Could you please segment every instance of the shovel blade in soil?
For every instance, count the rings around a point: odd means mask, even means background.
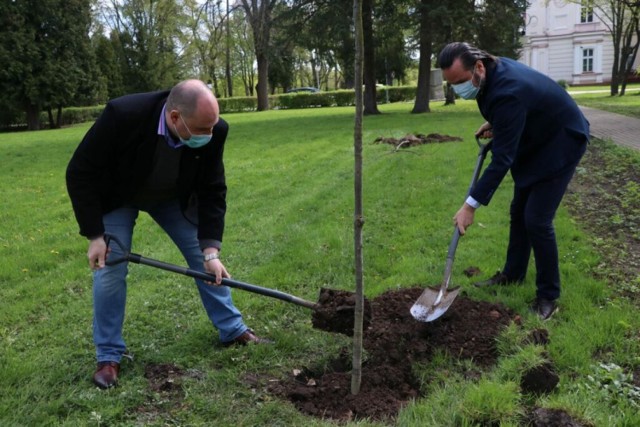
[[[410,309],[412,316],[417,320],[423,322],[430,322],[439,318],[447,311],[457,296],[460,290],[460,287],[446,291],[440,297],[440,290],[436,290],[429,288],[427,288]]]

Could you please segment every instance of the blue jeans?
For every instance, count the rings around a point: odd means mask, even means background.
[[[93,302],[94,306],[93,335],[98,362],[110,361],[119,362],[126,348],[122,333],[126,299],[128,263],[124,262],[95,271],[93,275]],[[204,272],[203,257],[197,237],[197,227],[185,219],[176,200],[158,205],[146,212],[159,224],[180,250],[190,268]],[[232,341],[247,330],[239,310],[233,305],[230,287],[208,285],[198,279],[194,279],[207,315],[218,330],[221,342]],[[106,232],[116,236],[128,250],[131,246],[133,231],[139,210],[131,207],[123,207],[104,215],[103,220]],[[113,258],[122,257],[122,251],[114,243],[111,248]]]

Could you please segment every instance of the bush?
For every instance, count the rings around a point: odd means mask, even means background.
[[[568,89],[569,85],[567,81],[563,79],[561,79],[556,82],[563,88],[566,89]]]
[[[313,93],[301,92],[297,93],[279,94],[269,96],[269,109],[294,109],[335,106],[355,106],[355,93],[353,89],[344,90],[328,91]],[[95,121],[103,110],[104,105],[88,107],[70,107],[62,109],[61,127],[84,122]],[[416,87],[409,86],[389,87],[377,88],[377,102],[382,103],[389,102],[397,102],[410,101],[415,98]],[[257,111],[257,97],[234,97],[232,98],[218,98],[221,113]],[[7,130],[16,130],[26,128],[26,122],[23,112],[4,113],[0,118],[0,129]],[[40,113],[41,128],[47,128],[49,124],[48,112],[44,111]],[[53,110],[54,120],[56,119],[57,110]]]
[[[295,109],[299,108],[320,107],[325,107],[335,105],[331,92],[320,92],[314,93],[300,92],[296,93],[277,95],[277,100],[278,98],[280,108]]]
[[[233,98],[219,98],[218,101],[221,113],[242,112],[253,111],[257,110],[257,98],[253,97],[235,97]]]

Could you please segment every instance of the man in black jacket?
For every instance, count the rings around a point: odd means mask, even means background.
[[[260,343],[269,341],[258,337],[244,324],[241,314],[233,304],[229,287],[220,286],[222,277],[230,277],[219,256],[223,234],[226,208],[226,185],[223,158],[224,145],[228,131],[228,124],[220,118],[217,101],[207,86],[199,80],[187,80],[178,84],[170,91],[128,95],[111,101],[78,146],[67,168],[67,186],[81,235],[89,239],[88,260],[93,273],[93,289],[94,311],[93,334],[98,366],[93,378],[95,384],[102,388],[116,386],[120,361],[126,349],[122,333],[125,309],[127,264],[104,266],[108,251],[103,235],[108,233],[118,238],[127,248],[131,247],[133,230],[139,211],[145,211],[158,223],[179,248],[190,268],[216,275],[216,285],[195,281],[207,314],[218,331],[223,345]],[[114,258],[121,257],[119,246],[109,248]]]
[[[449,43],[439,54],[439,63],[444,77],[461,98],[476,100],[481,113],[487,122],[477,130],[476,136],[492,138],[492,159],[468,198],[453,218],[462,235],[473,222],[475,210],[481,205],[487,205],[504,177],[510,170],[514,183],[514,194],[510,209],[510,233],[504,269],[489,279],[475,286],[491,286],[523,281],[527,271],[531,250],[535,257],[537,294],[532,309],[543,319],[548,319],[557,309],[556,300],[560,295],[560,280],[557,245],[553,224],[554,216],[578,164],[586,149],[589,136],[589,124],[574,101],[561,86],[548,77],[526,66],[508,58],[497,58],[466,43]]]

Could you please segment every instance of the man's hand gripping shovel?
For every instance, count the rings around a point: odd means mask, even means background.
[[[460,291],[460,287],[449,290],[449,286],[450,282],[455,254],[460,236],[460,232],[457,226],[454,226],[454,232],[453,237],[448,249],[443,281],[439,289],[426,288],[410,309],[412,316],[417,320],[423,322],[429,322],[435,320],[444,314],[452,304]],[[479,147],[479,151],[476,165],[470,185],[465,200],[470,194],[478,179],[483,163],[490,148],[491,141],[485,144],[480,143],[480,138],[476,135],[476,140]]]

